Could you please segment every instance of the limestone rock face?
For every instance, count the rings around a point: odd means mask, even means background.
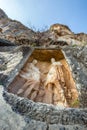
[[[55,24],[51,26],[47,31],[40,33],[38,33],[38,36],[39,40],[38,40],[40,45],[48,46],[57,45],[63,46],[66,45],[73,45],[78,44],[76,45],[80,45],[84,44],[82,45],[86,44],[87,40],[87,34],[82,33],[78,34],[75,34],[70,30],[68,26],[60,24]]]
[[[34,44],[37,39],[37,36],[36,36],[34,31],[26,27],[21,23],[15,20],[11,20],[11,19],[6,16],[8,15],[4,15],[6,14],[1,10],[0,11],[0,38],[3,39],[10,41],[17,44],[27,44],[31,45],[33,42]]]
[[[71,30],[66,26],[61,24],[55,24],[51,26],[50,29],[50,30],[54,32],[58,35],[61,36],[73,34]]]
[[[83,107],[87,107],[87,79],[86,81],[87,75],[87,53],[86,49],[87,51],[87,46],[81,47],[82,46],[77,47],[79,46],[75,47],[71,48],[73,47],[65,48],[64,49],[66,59],[67,57],[68,62],[70,65],[72,69],[73,76],[75,80],[77,83],[77,88],[80,95],[80,100],[82,103],[81,107],[82,106]]]
[[[34,42],[35,40],[35,33],[31,30],[26,27],[22,24],[20,22],[9,19],[4,19],[4,18],[0,20],[0,26],[1,30],[0,37],[4,39],[8,40],[14,43],[21,44],[30,44]]]
[[[0,9],[0,19],[4,18],[8,18],[8,17],[2,9]]]
[[[10,130],[16,130],[14,129],[18,130],[22,130],[26,123],[25,122],[22,116],[19,115],[13,112],[11,108],[6,102],[3,97],[3,87],[4,86],[0,85],[0,130],[5,130],[3,129]]]
[[[0,130],[78,130],[87,130],[87,46],[67,46],[70,45],[86,45],[87,39],[87,34],[82,33],[74,34],[67,26],[60,24],[55,24],[50,27],[47,31],[41,32],[34,32],[33,30],[26,27],[21,23],[17,21],[11,19],[5,14],[3,10],[0,9]],[[28,47],[31,46],[41,46],[38,48],[34,48]],[[29,46],[20,46],[22,45],[29,45]]]
[[[18,45],[20,44],[24,45],[37,46],[47,46],[58,45],[62,46],[67,45],[72,45],[76,44],[79,45],[86,44],[87,40],[87,34],[79,33],[81,34],[75,34],[70,30],[68,26],[60,24],[55,24],[50,27],[47,31],[40,32],[36,32],[23,25],[23,24],[15,20],[11,20],[4,12],[4,11],[0,9],[0,38],[3,39],[11,41],[13,43],[14,43]]]
[[[87,47],[70,47],[66,46],[68,47],[62,47],[63,54],[62,55],[61,51],[51,50],[47,51],[48,49],[43,52],[43,51],[39,49],[34,51],[31,56],[30,55],[32,50],[28,47],[0,47],[0,65],[4,65],[2,66],[4,67],[0,66],[0,74],[3,78],[3,83],[0,76],[0,85],[2,82],[4,86],[0,86],[0,117],[1,115],[0,122],[0,128],[1,130],[5,129],[10,130],[8,129],[16,130],[14,129],[21,130],[39,130],[37,129],[46,130],[57,129],[74,130],[78,129],[79,130],[86,130],[87,128],[87,90],[87,83],[86,81],[87,77],[86,70],[87,72],[86,65],[86,58],[85,56],[87,52]],[[20,74],[24,75],[23,70],[24,70],[24,72],[30,71],[27,65],[28,62],[33,64],[36,66],[33,66],[32,70],[36,68],[37,66],[40,70],[36,69],[37,72],[42,72],[37,75],[43,74],[41,75],[42,83],[45,83],[46,89],[47,92],[48,90],[48,84],[47,84],[49,80],[46,80],[51,69],[54,65],[58,65],[58,71],[61,70],[61,73],[59,73],[61,76],[62,86],[61,84],[60,90],[62,89],[63,83],[67,82],[66,86],[69,88],[68,83],[69,85],[70,80],[67,79],[71,79],[69,73],[70,72],[72,72],[74,80],[75,80],[76,89],[72,89],[73,94],[75,94],[76,90],[77,89],[79,93],[80,104],[82,108],[64,108],[61,103],[61,101],[59,106],[55,105],[43,103],[42,100],[45,94],[43,88],[37,84],[34,87],[34,84],[31,88],[30,93],[32,90],[32,93],[29,98],[24,98],[19,92],[20,96],[20,98],[17,94],[18,90],[26,83],[27,79],[24,79],[30,75],[25,75],[26,77],[22,77],[18,75]],[[67,62],[70,67],[69,72],[64,69],[62,68],[67,68],[66,62],[61,58],[63,58],[64,60],[64,55]],[[8,92],[8,86],[10,86],[10,90],[13,89],[11,90],[15,93],[13,94]],[[36,82],[30,81],[29,80],[28,85],[31,84]],[[35,100],[38,94],[37,102],[32,102]],[[49,63],[40,61],[42,60],[49,61]],[[38,92],[38,86],[40,87],[39,90],[41,93],[37,94]],[[33,57],[35,57],[36,55],[36,60],[33,61]],[[53,60],[49,60],[54,57],[55,57],[55,61]],[[10,56],[13,58],[11,59],[7,62]],[[62,71],[66,75],[62,76]],[[69,101],[68,99],[65,93],[66,100]],[[52,97],[50,96],[52,95],[48,95],[48,102],[49,100],[49,96]],[[74,86],[72,84],[69,86],[72,86],[70,89]],[[39,59],[40,57],[39,62],[35,62]],[[33,101],[29,100],[30,97]],[[10,83],[14,83],[14,87],[12,84]],[[70,91],[69,92],[68,94],[70,95]],[[39,56],[38,58],[38,54],[40,54]],[[26,58],[30,56],[30,58]],[[59,61],[61,61],[61,65],[60,63]],[[22,72],[20,71],[22,68]],[[53,97],[57,98],[56,96]],[[43,54],[45,53],[46,55]],[[14,81],[15,78],[15,83]],[[20,84],[15,84],[18,83]],[[9,121],[8,119],[9,116]]]
[[[87,34],[83,33],[77,33],[79,34],[75,34],[75,35],[78,40],[83,42],[83,45],[86,45],[87,39]]]

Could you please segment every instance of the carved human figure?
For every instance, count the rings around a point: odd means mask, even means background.
[[[31,63],[27,63],[27,65],[26,66],[24,71],[23,69],[20,73],[20,76],[23,78],[27,79],[26,83],[20,88],[22,89],[19,89],[17,93],[18,95],[23,94],[24,97],[29,97],[29,95],[32,99],[33,101],[37,95],[38,91],[39,91],[40,81],[40,73],[39,69],[35,66],[37,64],[37,60],[33,60],[33,62]],[[29,94],[33,93],[32,94],[32,95]]]
[[[63,78],[62,64],[60,62],[56,62],[54,58],[52,58],[51,61],[52,64],[51,65],[49,71],[47,75],[47,78],[45,83],[46,93],[45,97],[44,102],[53,104],[58,105],[58,103],[62,105],[63,106],[67,106],[67,102],[65,97],[64,92],[63,86],[65,85],[64,76]]]

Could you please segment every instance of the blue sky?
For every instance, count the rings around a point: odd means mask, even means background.
[[[76,33],[83,32],[87,33],[87,0],[0,0],[0,8],[2,8],[7,14],[10,18],[15,19],[20,21],[25,25],[29,27],[33,27],[33,26],[38,30],[44,29],[45,25],[46,26],[50,27],[49,26],[55,23],[59,23],[64,24],[69,26],[72,31]]]

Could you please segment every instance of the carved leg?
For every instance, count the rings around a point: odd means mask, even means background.
[[[36,82],[34,85],[34,88],[32,89],[30,99],[34,101],[35,101],[35,100],[37,97],[39,92],[40,82]]]
[[[30,99],[34,101],[36,99],[38,92],[39,91],[35,91],[33,92],[32,93]]]
[[[56,87],[54,85],[53,92],[53,104],[56,105],[57,105],[57,104],[60,99],[60,94],[59,96],[58,91]]]
[[[37,89],[37,91],[39,91],[39,82],[36,81],[33,81],[33,83],[31,85],[30,84],[26,91],[25,90],[24,97],[27,97],[32,94],[32,90],[34,90]],[[38,88],[38,89],[37,88]]]
[[[60,82],[56,82],[55,84],[56,88],[56,92],[57,90],[59,97],[60,95],[60,102],[64,104],[64,106],[67,106],[68,105],[67,102],[64,92],[63,88],[62,87],[59,83]]]
[[[32,84],[33,80],[29,79],[21,88],[22,89],[19,89],[17,93],[18,95],[23,93],[25,90],[25,88],[26,90],[28,86]]]
[[[52,85],[53,84],[49,83],[46,88],[45,92],[45,96],[43,102],[50,104],[52,104],[53,100],[52,98],[53,98]]]
[[[35,100],[37,102],[43,102],[44,96],[45,96],[45,92],[44,88],[41,88],[40,86],[39,91],[39,92]]]

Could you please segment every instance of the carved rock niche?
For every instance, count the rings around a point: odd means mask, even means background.
[[[72,74],[64,56],[61,50],[39,49],[35,49],[24,65],[23,67],[10,85],[9,84],[8,91],[10,92],[18,95],[19,96],[27,98],[36,102],[41,102],[43,103],[56,105],[62,107],[79,107],[78,94],[78,92],[76,88],[75,82],[72,76]]]

